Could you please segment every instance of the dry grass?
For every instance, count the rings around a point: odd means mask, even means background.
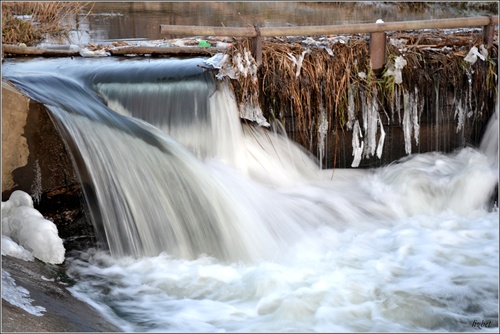
[[[47,35],[60,38],[66,38],[71,27],[66,23],[71,16],[75,16],[86,8],[89,3],[79,2],[54,2],[2,2],[2,43],[7,44],[14,44],[23,43],[29,46],[39,44]],[[25,19],[20,17],[25,15]]]
[[[458,99],[470,99],[470,103],[479,122],[489,117],[497,90],[497,44],[490,49],[490,60],[478,61],[473,65],[463,60],[472,46],[479,46],[482,42],[481,33],[469,33],[446,35],[439,33],[388,36],[392,38],[406,38],[406,50],[402,51],[388,42],[386,52],[388,64],[402,54],[407,63],[402,72],[403,84],[395,84],[393,76],[376,77],[370,69],[368,39],[355,36],[344,43],[333,43],[327,46],[335,53],[333,57],[323,48],[312,47],[304,58],[300,75],[296,78],[296,67],[290,59],[289,54],[297,56],[308,48],[299,41],[269,39],[262,42],[263,58],[258,74],[258,100],[268,121],[277,120],[283,124],[289,136],[312,152],[317,151],[321,113],[325,113],[328,124],[329,140],[335,141],[336,135],[347,130],[349,100],[348,92],[352,93],[356,118],[361,120],[362,106],[377,101],[380,107],[379,112],[385,125],[401,123],[398,112],[404,104],[404,92],[413,92],[417,88],[425,110],[432,110],[456,107]],[[254,85],[241,79],[233,81],[237,96],[242,103],[251,94],[256,92]],[[234,45],[234,52],[248,46],[248,42],[243,40]],[[425,122],[428,115],[423,113],[420,121]],[[453,122],[454,111],[447,113]],[[359,72],[364,72],[366,77],[359,76]]]

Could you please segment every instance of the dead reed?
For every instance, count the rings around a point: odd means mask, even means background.
[[[323,37],[321,45],[307,42],[305,38],[295,39],[267,39],[262,42],[262,65],[258,71],[258,87],[242,78],[232,81],[238,99],[243,104],[250,94],[257,99],[267,120],[281,122],[291,138],[312,152],[317,152],[323,129],[327,123],[328,140],[335,141],[338,134],[351,129],[353,117],[362,123],[366,105],[377,104],[379,114],[384,125],[401,124],[405,95],[417,93],[424,110],[419,116],[421,122],[431,121],[431,110],[441,109],[452,122],[456,116],[453,109],[465,101],[476,119],[471,121],[479,124],[490,116],[496,98],[497,86],[497,45],[492,46],[487,61],[478,60],[473,65],[463,60],[471,48],[482,44],[481,31],[446,35],[441,32],[427,33],[401,33],[388,36],[386,70],[381,76],[377,76],[370,70],[369,55],[369,41],[367,36],[351,36],[342,41],[331,37]],[[398,56],[403,56],[407,63],[402,70],[403,83],[395,83],[394,75],[385,75]],[[244,47],[248,49],[248,41],[242,40],[235,43],[232,52],[240,52]],[[406,44],[395,46],[393,40],[404,40]],[[299,72],[297,62],[302,54],[303,59]]]
[[[46,36],[49,36],[63,39],[67,37],[70,27],[68,19],[79,14],[81,11],[91,12],[88,8],[89,3],[85,2],[61,2],[57,1],[45,2],[16,2],[2,1],[2,44],[16,44],[23,43],[28,46],[39,44]]]

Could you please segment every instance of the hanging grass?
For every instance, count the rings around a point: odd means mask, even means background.
[[[91,11],[88,8],[89,3],[79,2],[12,2],[2,1],[2,44],[18,44],[22,43],[28,46],[32,46],[38,44],[47,36],[49,36],[63,39],[67,37],[71,27],[66,23],[69,18],[77,15],[83,11]]]
[[[314,153],[318,151],[319,140],[323,140],[322,133],[326,123],[330,147],[335,147],[339,135],[352,130],[353,120],[359,120],[361,127],[367,128],[367,107],[376,104],[377,111],[384,126],[401,126],[408,96],[414,97],[421,108],[418,112],[419,122],[434,122],[434,111],[440,110],[440,122],[453,122],[457,120],[456,110],[464,106],[469,110],[467,117],[467,132],[477,131],[490,116],[497,96],[497,44],[490,48],[488,57],[485,61],[479,60],[472,64],[463,60],[473,46],[479,47],[482,43],[482,30],[448,33],[443,31],[398,33],[388,34],[386,53],[386,69],[381,76],[376,76],[370,68],[369,51],[369,40],[367,35],[350,35],[341,40],[332,36],[323,36],[320,44],[304,38],[267,38],[262,43],[262,64],[257,73],[258,86],[248,78],[239,78],[232,81],[240,105],[248,102],[249,95],[258,102],[267,120],[281,122],[291,138]],[[398,56],[403,56],[406,63],[402,70],[402,83],[395,83],[394,75],[386,75]],[[243,39],[236,42],[231,51],[232,55],[249,49],[249,42]],[[291,58],[298,59],[304,53],[301,70]],[[373,134],[375,140],[379,139],[381,133]],[[399,46],[397,41],[405,41]]]

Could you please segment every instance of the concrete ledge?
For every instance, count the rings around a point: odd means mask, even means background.
[[[7,198],[14,189],[19,186],[14,180],[12,172],[18,168],[26,166],[28,162],[29,152],[27,141],[23,131],[27,121],[30,100],[7,82],[2,81],[2,199],[5,200],[3,193],[6,192]]]
[[[62,188],[66,188],[78,184],[70,157],[60,136],[53,124],[45,107],[41,104],[28,98],[8,82],[2,81],[2,200],[6,201],[14,190],[23,190],[34,197],[35,202],[41,199],[42,194]]]
[[[84,209],[86,205],[83,200],[83,194],[69,154],[62,139],[51,120],[48,112],[44,105],[30,99],[8,82],[2,81],[2,201],[6,201],[14,190],[21,190],[33,196],[35,207],[44,217],[53,221],[57,225],[61,238],[68,238],[74,235],[93,235],[93,229],[90,222],[85,219]]]

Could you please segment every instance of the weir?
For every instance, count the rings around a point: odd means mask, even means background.
[[[104,68],[77,70],[69,77],[60,77],[51,73],[27,74],[6,77],[30,97],[46,105],[54,122],[62,135],[70,151],[84,191],[91,219],[102,242],[117,256],[132,255],[138,257],[156,255],[164,251],[185,258],[193,258],[202,252],[227,260],[260,258],[277,253],[279,248],[267,227],[258,228],[249,218],[255,213],[248,212],[232,199],[225,187],[212,180],[218,177],[207,171],[198,159],[203,161],[217,158],[254,177],[276,184],[307,178],[317,172],[306,154],[292,143],[240,123],[234,95],[226,82],[216,82],[212,74],[197,67],[199,61],[168,61],[146,67],[143,63],[127,64],[127,70],[123,72],[123,64],[113,64]],[[268,245],[255,252],[253,245],[264,242]],[[262,154],[268,155],[265,160],[259,161]],[[274,173],[282,174],[278,178],[271,177]]]
[[[157,255],[162,252],[185,258],[194,258],[202,252],[225,260],[255,260],[276,256],[305,230],[320,223],[314,219],[305,225],[299,222],[307,220],[299,209],[287,227],[281,225],[286,218],[279,218],[283,213],[257,209],[258,197],[242,197],[228,188],[246,187],[225,167],[219,166],[220,162],[265,186],[254,191],[266,193],[265,187],[277,188],[294,186],[305,183],[332,183],[343,190],[345,172],[322,170],[313,155],[287,139],[285,131],[271,131],[239,120],[237,101],[227,80],[217,80],[212,73],[203,68],[204,58],[191,60],[113,61],[96,66],[84,61],[80,67],[70,66],[64,70],[68,75],[55,75],[63,69],[58,67],[34,74],[30,71],[8,74],[6,78],[20,88],[30,97],[46,105],[70,152],[86,197],[91,219],[101,241],[116,256],[132,255],[137,257]],[[367,197],[366,205],[372,206],[371,215],[385,218],[417,213],[424,209],[413,203],[403,210],[387,207],[369,199],[370,190],[363,186],[359,190],[345,189],[342,198],[333,193],[324,205],[331,217],[345,221],[363,220],[367,208],[351,208],[341,205],[351,197]],[[480,207],[491,194],[492,177],[484,177],[481,196],[466,207]],[[415,183],[418,193],[428,191],[434,193],[432,179],[415,178],[412,182],[428,183],[429,187]],[[364,123],[373,123],[376,132],[379,120],[367,110]],[[365,175],[365,170],[348,174],[354,180]],[[456,190],[440,190],[444,196]],[[434,210],[445,209],[438,202]],[[460,210],[461,196],[455,209]],[[255,203],[248,207],[241,203]],[[494,148],[484,148],[491,153]],[[378,150],[374,141],[373,151]]]
[[[238,101],[228,81],[220,81],[202,68],[203,60],[158,60],[118,62],[114,60],[80,61],[63,65],[51,62],[35,71],[29,62],[6,70],[5,77],[33,99],[44,103],[67,145],[84,192],[90,216],[103,247],[90,247],[67,254],[67,273],[76,283],[70,290],[80,298],[100,307],[103,313],[125,332],[233,331],[467,331],[477,317],[498,328],[498,205],[490,202],[498,183],[498,110],[494,111],[479,147],[460,147],[452,153],[432,152],[411,155],[379,168],[322,169],[313,154],[290,140],[278,122],[267,128],[239,118]],[[367,121],[374,109],[364,106]]]

